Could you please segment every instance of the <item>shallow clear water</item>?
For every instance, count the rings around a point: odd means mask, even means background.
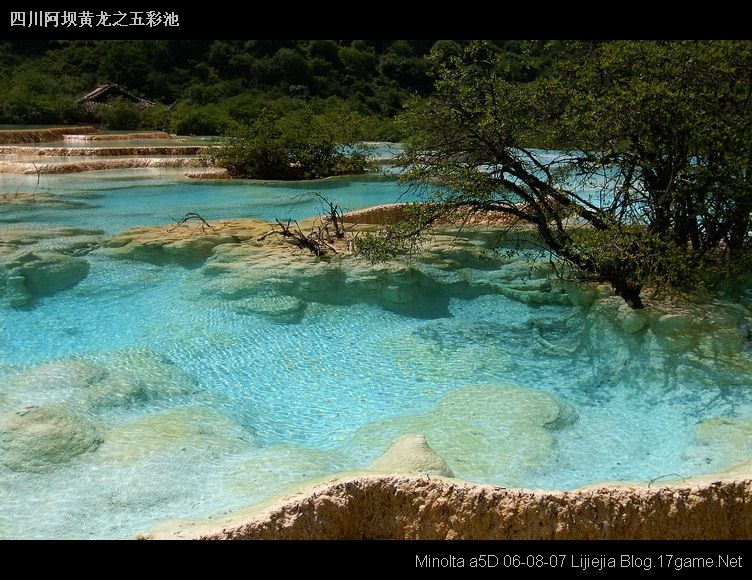
[[[422,307],[386,308],[372,301],[340,300],[312,292],[301,322],[281,323],[259,314],[239,312],[232,301],[210,291],[204,270],[112,260],[94,251],[89,276],[73,288],[19,310],[0,305],[0,393],[34,405],[60,405],[99,426],[101,445],[60,464],[29,472],[0,463],[0,537],[129,537],[164,519],[215,515],[266,499],[301,482],[339,471],[359,469],[380,454],[397,434],[423,432],[461,478],[504,485],[567,489],[602,480],[647,480],[674,472],[683,476],[724,468],[722,452],[696,442],[695,426],[700,420],[718,417],[752,418],[752,388],[749,375],[699,363],[692,358],[655,352],[611,330],[591,327],[586,311],[570,306],[530,306],[490,291],[463,292],[437,283],[420,286]],[[83,200],[93,207],[61,210],[44,209],[0,214],[0,221],[97,227],[111,234],[135,226],[166,223],[190,210],[207,217],[305,218],[317,209],[313,202],[292,199],[310,190],[320,191],[350,209],[394,201],[402,190],[386,179],[354,178],[302,184],[214,183],[187,181],[170,172],[154,172],[146,179],[141,171],[44,177],[40,189]],[[144,389],[132,400],[108,400],[117,385],[82,381],[71,367],[80,359],[95,364],[128,385]],[[492,280],[497,268],[475,264],[462,270],[467,280]],[[554,429],[547,414],[554,405],[565,405],[569,418]],[[19,175],[3,180],[2,191],[16,190]],[[468,387],[475,384],[513,384],[522,388]]]

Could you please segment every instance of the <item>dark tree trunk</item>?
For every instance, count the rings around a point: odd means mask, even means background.
[[[551,227],[546,219],[542,218],[537,221],[537,229],[548,246],[558,255],[590,274],[596,275],[612,285],[616,294],[625,300],[632,309],[643,309],[644,305],[640,297],[642,286],[629,281],[626,274],[622,273],[625,269],[617,267],[604,272],[594,261],[584,259],[579,254],[571,252],[566,243],[557,235],[552,232]]]
[[[624,299],[629,306],[634,309],[641,309],[645,307],[640,297],[641,287],[630,283],[628,281],[617,278],[609,281],[612,285],[617,295]]]

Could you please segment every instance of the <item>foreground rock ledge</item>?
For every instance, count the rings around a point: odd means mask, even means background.
[[[566,492],[544,492],[479,485],[435,477],[355,476],[319,485],[256,513],[237,514],[231,519],[206,523],[186,522],[165,524],[142,538],[260,539],[752,539],[752,480],[743,478],[720,481],[705,479],[681,485],[626,486],[602,487]]]

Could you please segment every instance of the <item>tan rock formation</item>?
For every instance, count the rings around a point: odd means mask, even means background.
[[[695,477],[691,480],[643,484],[617,482],[598,484],[570,492],[504,488],[447,478],[452,474],[441,456],[431,449],[422,435],[409,434],[394,440],[385,453],[358,473],[345,473],[311,483],[261,504],[212,520],[175,520],[158,525],[142,538],[201,539],[752,539],[752,480],[748,463],[730,472]],[[746,449],[751,441],[749,424],[722,420],[698,427],[700,438],[731,432],[734,450]],[[548,416],[555,423],[560,412]]]
[[[569,492],[550,492],[494,487],[432,477],[378,476],[353,476],[320,484],[257,509],[214,521],[185,521],[163,524],[142,537],[180,539],[490,539],[752,539],[752,479],[706,480],[698,484],[679,485],[603,487]]]
[[[364,470],[375,473],[394,474],[406,473],[411,474],[437,475],[447,477],[454,477],[452,471],[443,458],[430,447],[423,435],[408,434],[397,438],[383,454],[367,466]]]
[[[364,224],[381,225],[392,224],[398,221],[402,217],[406,204],[402,203],[396,203],[394,204],[386,204],[349,212],[343,214],[343,222],[355,224]]]
[[[498,211],[480,211],[476,210],[470,211],[469,207],[459,207],[452,213],[436,221],[435,225],[490,226],[506,225],[519,221],[518,219]],[[411,203],[394,203],[375,206],[345,213],[342,218],[346,223],[379,225],[394,224],[403,217],[405,208]]]
[[[90,132],[85,133],[68,131],[69,134],[64,137],[64,141],[73,141],[124,140],[136,140],[159,139],[170,139],[171,135],[167,132],[159,131],[111,134]]]
[[[190,171],[183,173],[186,177],[194,179],[231,179],[231,176],[227,170],[223,168],[208,168],[208,169],[197,171]]]

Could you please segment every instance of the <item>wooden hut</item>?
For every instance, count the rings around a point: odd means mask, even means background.
[[[114,98],[121,97],[133,102],[138,109],[142,109],[154,106],[155,103],[137,96],[125,90],[119,85],[115,83],[110,83],[99,86],[77,100],[77,102],[82,104],[88,113],[93,113],[97,107],[108,104],[109,100]]]

